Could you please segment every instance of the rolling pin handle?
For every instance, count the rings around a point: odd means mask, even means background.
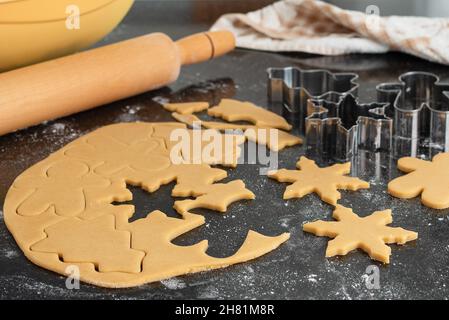
[[[182,65],[192,64],[208,60],[225,54],[231,51],[235,48],[235,37],[230,31],[215,31],[213,32],[207,32],[195,34],[176,41],[178,48]]]

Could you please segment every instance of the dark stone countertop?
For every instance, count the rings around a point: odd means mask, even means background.
[[[379,160],[377,155],[367,154],[355,173],[372,184],[370,189],[356,192],[343,192],[341,204],[352,207],[361,215],[388,208],[393,209],[394,225],[420,232],[418,241],[400,247],[392,244],[391,264],[387,266],[371,261],[365,252],[353,252],[343,257],[326,259],[324,255],[327,239],[304,233],[301,227],[303,222],[318,219],[330,219],[332,207],[322,202],[313,194],[300,199],[281,200],[285,185],[258,174],[259,165],[241,165],[229,171],[229,179],[242,179],[257,196],[255,201],[241,201],[231,205],[226,216],[206,210],[196,210],[206,216],[206,224],[176,239],[176,244],[192,244],[207,238],[210,244],[209,253],[216,256],[225,256],[233,253],[242,242],[249,228],[271,236],[287,231],[291,233],[291,239],[277,250],[253,261],[218,270],[179,277],[130,289],[107,289],[81,284],[81,290],[68,290],[65,286],[65,278],[35,266],[24,257],[0,218],[0,298],[72,299],[82,298],[117,299],[243,298],[248,299],[423,299],[447,298],[449,294],[449,210],[436,211],[422,206],[419,199],[401,200],[393,198],[386,193],[386,183],[398,174],[393,160]],[[444,79],[449,80],[449,67],[430,63],[404,54],[392,53],[381,55],[352,55],[336,57],[325,57],[302,54],[274,54],[239,49],[228,55],[210,62],[184,68],[178,81],[172,86],[4,136],[0,137],[0,200],[4,198],[13,180],[25,169],[71,141],[94,129],[111,123],[137,121],[172,121],[171,116],[156,102],[166,99],[182,101],[205,99],[215,102],[224,96],[252,101],[263,106],[267,105],[265,71],[267,67],[295,65],[304,68],[325,68],[334,71],[353,71],[360,75],[359,97],[364,102],[372,102],[375,98],[375,84],[387,81],[395,81],[401,73],[413,70],[423,70],[436,73]],[[122,24],[100,44],[108,43],[155,31],[162,31],[176,38],[206,29],[208,24],[191,22],[188,16],[191,9],[182,1],[154,2],[138,2]],[[173,200],[169,195],[172,185],[167,185],[151,195],[133,188],[137,216],[157,208],[169,214],[175,214],[172,208]],[[293,168],[300,155],[304,154],[304,147],[293,147],[279,153],[279,167]],[[369,289],[365,286],[366,268],[371,265],[380,267],[380,289]]]

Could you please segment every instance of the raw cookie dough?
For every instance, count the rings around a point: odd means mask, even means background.
[[[222,267],[253,259],[273,250],[290,237],[285,233],[276,237],[269,237],[250,230],[243,244],[234,255],[224,258],[215,258],[206,254],[207,239],[192,246],[178,246],[171,243],[173,239],[203,224],[205,220],[203,216],[189,211],[193,208],[209,208],[222,211],[231,203],[238,200],[255,198],[253,193],[247,189],[241,180],[214,184],[228,175],[223,169],[213,168],[207,163],[193,164],[173,164],[171,156],[180,154],[183,158],[183,151],[177,151],[175,143],[169,139],[172,133],[179,128],[189,136],[194,135],[185,125],[177,123],[123,123],[103,127],[72,142],[22,173],[14,182],[7,194],[4,206],[4,221],[25,255],[35,264],[64,275],[77,266],[82,281],[106,287],[130,287],[179,275]],[[193,197],[193,199],[175,201],[175,207],[180,214],[179,218],[172,218],[157,210],[150,213],[144,218],[128,222],[134,211],[133,205],[112,205],[113,202],[128,201],[132,199],[132,195],[125,185],[129,184],[139,186],[150,192],[155,192],[161,185],[176,181],[172,196]],[[230,147],[232,154],[237,154],[243,141],[235,141]],[[222,163],[224,157],[216,157],[213,162]]]
[[[247,121],[259,127],[268,127],[286,130],[291,130],[292,126],[282,117],[275,113],[261,107],[259,107],[250,102],[246,102],[230,99],[222,99],[219,105],[208,109],[208,114],[211,116],[218,117],[230,122],[239,121]]]
[[[163,107],[167,110],[172,112],[176,112],[179,114],[185,115],[188,114],[192,114],[196,112],[200,112],[205,110],[209,108],[209,103],[207,102],[187,102],[185,103],[171,103],[163,104]]]
[[[245,142],[245,137],[237,134],[229,134],[225,135],[221,134],[215,130],[185,130],[185,124],[173,123],[175,125],[181,125],[183,129],[181,132],[175,131],[170,127],[166,126],[155,126],[153,137],[158,138],[163,138],[168,149],[168,153],[173,152],[174,148],[177,153],[181,154],[183,159],[189,163],[200,164],[198,163],[217,164],[232,167],[236,167],[241,151],[239,145]],[[187,138],[193,142],[186,147],[181,147],[176,139],[181,137]],[[217,138],[217,144],[209,143],[213,136]]]
[[[221,212],[226,212],[228,204],[241,199],[255,199],[255,196],[252,192],[245,188],[245,184],[240,180],[235,180],[225,184],[218,183],[208,186],[203,191],[195,190],[195,196],[198,197],[194,200],[179,200],[175,202],[174,207],[178,213],[184,214],[189,211],[196,208],[205,208]],[[222,202],[217,202],[216,198],[222,199]]]
[[[436,209],[444,209],[449,208],[449,153],[442,153],[435,155],[432,161],[427,161],[411,157],[405,157],[398,160],[398,169],[409,174],[397,178],[389,182],[388,187],[388,192],[395,197],[407,199],[413,198],[421,195],[421,202],[426,206]]]
[[[337,205],[333,213],[333,217],[338,221],[323,221],[321,220],[304,224],[303,230],[314,234],[318,236],[326,236],[334,239],[328,242],[326,253],[326,257],[331,257],[337,255],[345,255],[349,252],[356,249],[360,249],[368,253],[371,258],[388,264],[391,253],[391,248],[385,244],[404,244],[409,241],[417,239],[418,235],[416,232],[409,231],[402,228],[396,228],[385,226],[393,222],[391,210],[377,211],[366,217],[360,217],[352,211],[352,209]]]
[[[272,129],[260,128],[255,127],[253,128],[248,128],[244,133],[245,137],[249,140],[259,144],[267,145],[269,149],[273,151],[277,151],[282,150],[287,147],[292,146],[299,144],[302,144],[302,139],[296,136],[290,134],[284,131],[276,129]],[[270,130],[276,130],[277,135],[277,139],[272,139],[272,136]]]
[[[296,165],[299,170],[292,170],[282,169],[270,172],[268,176],[281,182],[288,182],[293,183],[286,188],[283,197],[284,199],[297,198],[301,198],[306,195],[314,192],[318,194],[323,201],[335,205],[342,195],[336,189],[354,190],[369,188],[369,183],[354,177],[343,176],[350,173],[350,163],[339,164],[335,164],[329,167],[321,168],[316,165],[314,161],[302,156]]]
[[[243,125],[211,121],[203,121],[194,115],[182,115],[175,112],[171,115],[178,121],[184,123],[192,127],[199,125],[209,129],[215,129],[220,131],[231,130],[240,130],[244,131],[244,136],[249,140],[261,144],[266,145],[273,151],[278,151],[290,146],[293,146],[302,143],[302,139],[286,132],[275,128],[259,128],[253,125]],[[270,130],[275,130],[278,139],[271,139],[271,134]]]

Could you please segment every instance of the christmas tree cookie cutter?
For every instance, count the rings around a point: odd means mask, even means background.
[[[356,154],[359,147],[375,152],[391,150],[392,127],[393,123],[392,119],[384,114],[385,103],[374,103],[362,104],[351,94],[340,96],[338,101],[319,99],[309,99],[308,104],[308,115],[305,120],[305,129],[307,144],[307,150],[309,155],[342,161],[348,160]]]

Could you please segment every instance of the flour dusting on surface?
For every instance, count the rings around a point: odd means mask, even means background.
[[[155,96],[157,97],[153,97],[152,100],[160,104],[166,104],[170,102],[170,100],[168,98],[159,96]]]
[[[175,278],[169,278],[171,279],[162,280],[161,282],[167,289],[174,290],[187,288],[185,282],[179,279]]]
[[[316,283],[318,282],[317,275],[315,274],[309,274],[307,277],[307,279],[309,282]]]
[[[220,297],[219,292],[219,291],[216,287],[212,286],[208,286],[203,290],[202,290],[198,296],[198,299],[215,299]]]
[[[59,134],[64,133],[66,127],[65,124],[61,123],[54,123],[54,124],[50,126],[52,133],[57,133]]]
[[[127,113],[133,115],[140,111],[142,108],[142,106],[138,105],[134,105],[132,106],[128,105],[124,108]]]
[[[0,250],[1,254],[0,255],[6,257],[7,259],[11,259],[15,258],[19,256],[19,254],[16,250],[10,249]]]
[[[138,113],[142,108],[142,106],[138,105],[126,105],[126,106],[122,108],[123,113],[120,113],[120,115],[116,117],[116,121],[119,122],[132,122],[137,121],[139,117]]]

